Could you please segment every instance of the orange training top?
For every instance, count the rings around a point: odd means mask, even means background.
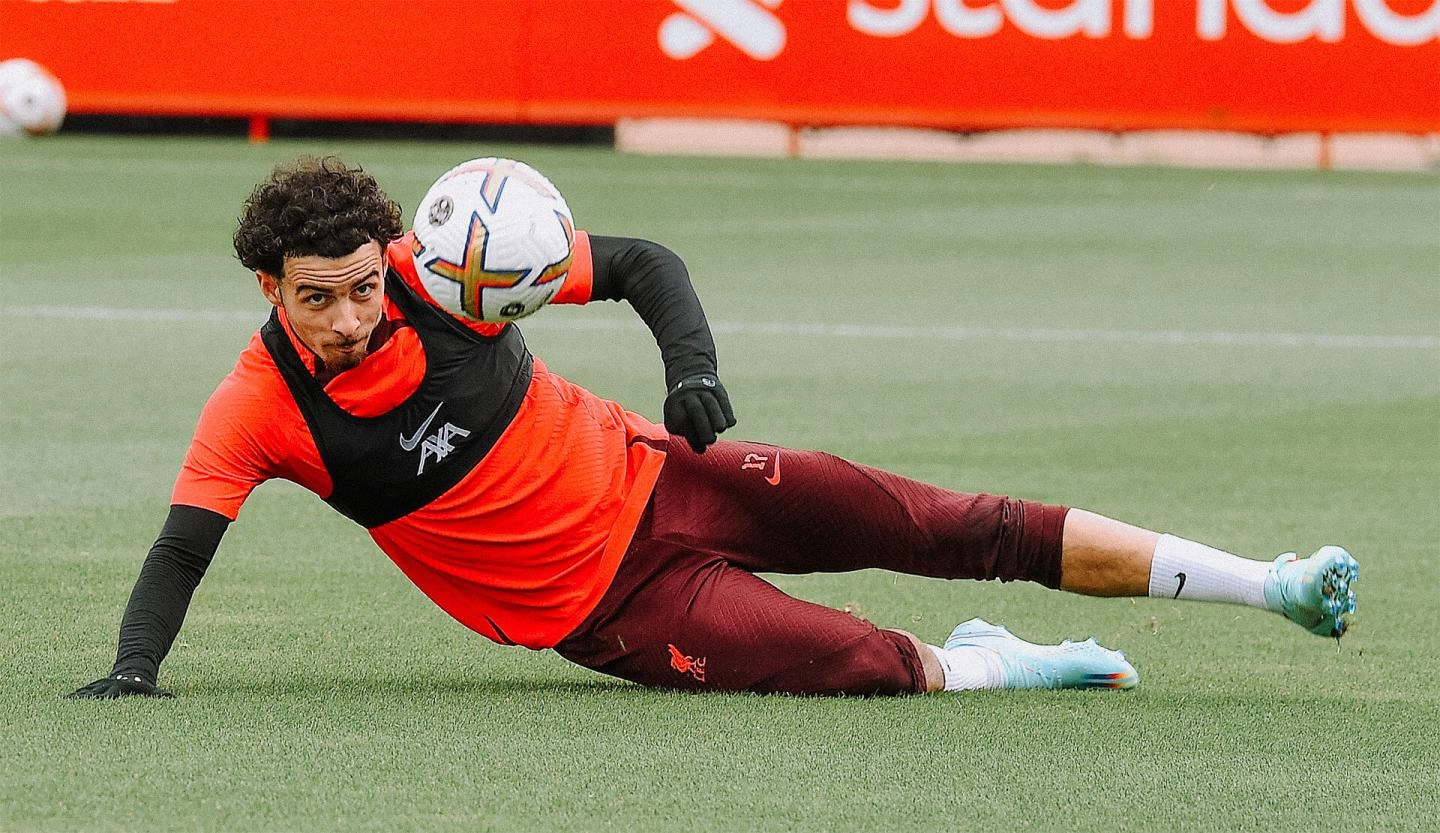
[[[427,596],[461,623],[495,641],[538,649],[551,647],[570,633],[596,605],[611,581],[638,524],[664,460],[665,429],[548,371],[538,357],[519,411],[481,462],[443,495],[414,512],[369,530],[376,543]],[[325,498],[333,486],[302,412],[257,332],[206,404],[174,489],[171,503],[208,509],[234,520],[253,488],[272,477],[290,480]],[[353,416],[372,417],[388,412],[413,394],[425,373],[425,356],[418,337],[388,296],[385,315],[395,326],[389,338],[354,368],[327,382],[324,394]],[[592,272],[588,236],[576,232],[574,265],[554,303],[584,303],[590,300]],[[387,265],[423,297],[428,297],[416,275],[408,235],[386,248]],[[314,354],[296,340],[281,309],[279,319],[309,370],[314,371]],[[493,334],[507,325],[463,323],[482,334]]]

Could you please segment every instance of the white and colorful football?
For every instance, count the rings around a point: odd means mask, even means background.
[[[29,59],[15,58],[0,62],[0,136],[40,136],[57,132],[64,118],[67,104],[64,89],[58,78],[46,68]]]
[[[503,323],[530,315],[554,298],[571,267],[575,232],[571,212],[559,190],[544,176],[524,162],[494,157],[468,161],[449,170],[433,184],[418,205],[413,224],[415,265],[426,290],[440,306],[475,320]]]

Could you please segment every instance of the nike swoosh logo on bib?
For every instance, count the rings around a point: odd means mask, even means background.
[[[417,446],[444,403],[442,400],[424,421],[419,428],[411,437],[407,438],[402,434],[399,437],[399,444],[403,451],[408,452],[413,451]]]

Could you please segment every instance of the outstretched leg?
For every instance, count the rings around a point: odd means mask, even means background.
[[[1092,642],[1033,645],[979,619],[958,626],[944,646],[931,646],[902,631],[886,630],[786,597],[751,572],[823,572],[878,568],[938,577],[1036,581],[1050,587],[1097,596],[1148,596],[1244,604],[1276,611],[1318,634],[1341,635],[1353,606],[1354,560],[1340,548],[1325,548],[1310,558],[1255,561],[1079,510],[1000,497],[953,492],[823,454],[748,443],[720,442],[702,456],[673,446],[645,522],[601,608],[556,650],[584,666],[647,684],[727,690],[856,693],[1031,687],[1072,688],[1127,688],[1136,684],[1135,670],[1119,655]],[[686,577],[679,554],[701,559]],[[639,553],[653,546],[666,557],[646,559]]]
[[[1346,632],[1355,606],[1351,585],[1358,577],[1358,564],[1343,548],[1326,546],[1306,560],[1287,553],[1273,562],[1246,559],[1193,541],[1152,532],[1082,510],[1071,510],[1065,519],[1061,555],[1061,589],[1094,596],[1141,596],[1239,604],[1277,612],[1317,635],[1340,637]]]
[[[657,535],[719,554],[738,567],[757,572],[827,572],[877,568],[933,577],[1032,581],[1073,592],[1101,596],[1145,596],[1241,604],[1278,612],[1318,635],[1343,635],[1354,603],[1350,588],[1359,568],[1344,550],[1329,546],[1306,560],[1287,555],[1273,562],[1246,559],[1176,536],[1164,535],[1081,510],[994,495],[955,492],[825,454],[743,442],[719,442],[702,456],[674,446],[654,496]]]
[[[1343,636],[1356,603],[1350,585],[1358,576],[1358,564],[1340,547],[1325,547],[1306,560],[1284,555],[1272,562],[1247,559],[1185,539],[1154,532],[1074,508],[1065,516],[1060,557],[1060,589],[1093,596],[1144,596],[1240,604],[1275,611],[1317,635]],[[1032,687],[1071,688],[1130,688],[1139,680],[1123,655],[1100,648],[1091,641],[1042,647],[1018,640],[1006,630],[978,619],[959,625],[944,646],[924,646],[921,655],[929,671],[929,690]]]

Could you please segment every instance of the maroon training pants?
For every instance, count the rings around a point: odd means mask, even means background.
[[[1053,588],[1059,586],[1061,535],[1066,508],[998,496],[950,491],[821,453],[748,442],[718,442],[699,456],[678,438],[669,444],[668,456],[645,515],[611,585],[595,610],[554,650],[578,665],[642,684],[679,689],[804,694],[891,694],[924,691],[925,681],[917,651],[909,639],[846,613],[790,597],[753,573],[840,572],[871,568],[942,578],[1031,580]]]

